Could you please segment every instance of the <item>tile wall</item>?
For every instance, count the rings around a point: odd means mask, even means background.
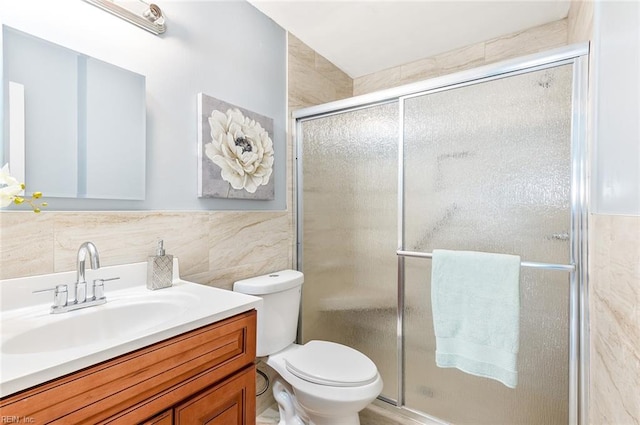
[[[313,50],[289,32],[288,51],[288,88],[289,112],[302,108],[325,103],[336,100],[347,98],[353,96],[353,80],[346,74],[322,56]]]
[[[92,241],[98,247],[102,266],[146,261],[147,256],[154,254],[157,241],[162,238],[167,252],[179,258],[182,278],[204,284],[229,289],[235,280],[291,267],[293,236],[290,231],[290,215],[289,211],[275,212],[208,212],[204,211],[182,212],[177,211],[129,212],[44,212],[37,214],[30,212],[4,212],[0,213],[0,279],[75,270],[77,249],[83,241]]]
[[[636,425],[640,423],[640,216],[620,216],[593,214],[590,218],[590,260],[589,292],[590,302],[590,386],[589,422],[594,425],[614,424],[619,425]]]
[[[471,45],[430,57],[360,77],[354,79],[354,95],[359,95],[457,72],[508,59],[535,53],[567,45],[568,18],[561,20]]]

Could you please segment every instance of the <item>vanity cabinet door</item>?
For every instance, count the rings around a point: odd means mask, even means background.
[[[256,377],[255,366],[252,365],[221,383],[203,392],[180,404],[174,408],[174,425],[194,425],[198,424],[217,425],[255,425],[256,397]]]
[[[151,419],[147,420],[139,425],[173,425],[173,410],[171,409],[160,414]]]

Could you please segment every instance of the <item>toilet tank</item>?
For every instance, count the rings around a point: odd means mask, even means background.
[[[257,308],[257,356],[259,357],[271,355],[285,348],[295,342],[300,308],[301,288],[304,278],[301,272],[293,270],[284,270],[235,282],[233,286],[234,291],[263,298],[263,305]]]

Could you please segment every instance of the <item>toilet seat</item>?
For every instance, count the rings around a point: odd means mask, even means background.
[[[370,384],[378,378],[378,372],[374,363],[366,356],[358,351],[343,345],[326,341],[311,341],[285,357],[285,364],[288,371],[299,378],[315,384],[339,387],[355,387]]]

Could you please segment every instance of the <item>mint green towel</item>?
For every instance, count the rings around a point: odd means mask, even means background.
[[[436,364],[440,367],[454,367],[471,374],[497,380],[514,389],[518,383],[517,356],[519,345],[519,288],[520,256],[464,251],[433,250],[431,289],[433,318],[436,341]]]

